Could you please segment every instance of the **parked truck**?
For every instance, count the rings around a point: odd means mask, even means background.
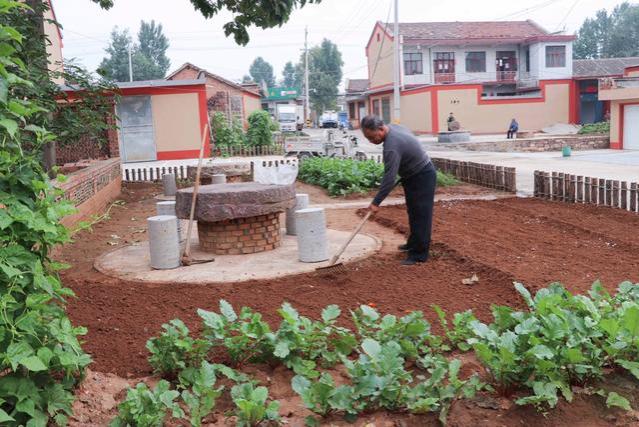
[[[346,132],[340,132],[332,130],[327,130],[320,136],[290,136],[285,138],[284,149],[286,157],[296,156],[300,159],[315,157],[325,157],[354,158],[360,160],[364,160],[367,158],[366,153],[358,149],[358,144],[357,137],[350,135]]]
[[[282,104],[278,104],[276,107],[276,119],[282,132],[294,132],[297,130],[298,116],[298,110],[296,105]]]
[[[338,128],[338,116],[336,112],[331,110],[326,110],[320,117],[319,123],[319,127],[324,128]]]

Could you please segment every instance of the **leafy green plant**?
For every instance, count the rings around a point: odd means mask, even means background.
[[[189,379],[190,390],[186,389],[182,391],[181,397],[189,409],[189,419],[192,426],[199,427],[202,425],[202,419],[208,415],[214,407],[217,398],[222,394],[223,386],[215,388],[216,380],[216,369],[214,365],[204,361],[201,366]]]
[[[306,377],[301,375],[296,375],[292,380],[291,384],[293,389],[302,399],[306,408],[324,417],[328,416],[331,412],[342,411],[348,414],[356,415],[359,410],[355,409],[355,398],[353,386],[347,385],[336,386],[332,377],[329,373],[324,372],[315,380],[310,380]],[[314,417],[309,416],[306,421],[306,425],[320,425]]]
[[[600,122],[588,124],[583,125],[578,132],[580,134],[609,134],[610,130],[610,121],[603,121],[605,122]]]
[[[438,305],[432,305],[439,319],[441,325],[444,332],[444,336],[448,341],[452,347],[456,347],[463,351],[467,351],[470,350],[470,345],[465,341],[471,337],[472,332],[470,328],[470,322],[477,320],[471,310],[469,310],[459,313],[454,313],[452,321],[452,328],[449,328],[445,312]],[[447,350],[451,348],[443,348]]]
[[[233,401],[236,406],[237,426],[255,426],[259,425],[265,421],[279,424],[280,419],[279,412],[279,401],[272,401],[267,404],[268,396],[268,388],[261,386],[256,387],[251,383],[245,383],[234,386],[231,391],[231,396]]]
[[[200,309],[198,311],[199,316],[204,320],[204,337],[211,341],[213,345],[223,345],[227,350],[231,358],[238,366],[248,362],[258,362],[273,359],[275,336],[268,324],[262,320],[261,314],[253,312],[249,307],[243,307],[238,315],[227,301],[219,300],[220,314]]]
[[[286,365],[297,373],[310,377],[319,375],[310,368],[316,364],[308,362],[320,361],[323,367],[330,367],[335,365],[341,358],[350,354],[357,345],[357,340],[348,329],[336,326],[336,322],[341,312],[338,306],[331,305],[322,310],[321,321],[314,321],[301,315],[290,304],[286,303],[278,311],[283,320],[275,336],[274,356],[284,360]]]
[[[0,0],[0,13],[3,18],[0,26],[0,189],[0,326],[0,424],[9,426],[26,425],[66,424],[73,400],[73,390],[91,359],[82,350],[78,337],[86,333],[86,329],[72,326],[65,312],[65,298],[75,296],[70,289],[63,287],[56,272],[65,266],[54,262],[49,258],[53,246],[69,241],[69,231],[59,222],[63,217],[76,211],[70,203],[56,200],[61,197],[61,192],[54,189],[40,163],[42,146],[55,140],[55,136],[39,125],[46,110],[34,94],[38,89],[37,84],[32,81],[31,70],[27,65],[26,51],[31,55],[32,41],[20,33],[33,24],[30,13],[22,2]],[[21,31],[11,27],[10,23],[15,23]],[[42,63],[39,56],[33,63]],[[44,44],[38,41],[44,51]]]
[[[146,427],[159,427],[163,426],[170,411],[173,418],[180,418],[184,417],[184,413],[176,400],[180,393],[175,390],[170,390],[170,384],[162,379],[152,391],[145,383],[138,383],[134,389],[128,389],[126,398],[118,407],[119,414],[110,424],[111,427],[125,427],[129,426]]]
[[[421,311],[414,311],[400,318],[390,314],[381,316],[378,311],[371,307],[366,305],[362,305],[351,313],[355,325],[357,329],[358,335],[362,338],[370,338],[382,344],[392,342],[398,344],[401,349],[401,356],[413,359],[418,358],[421,352],[429,352],[432,344],[440,341],[430,334],[430,326],[429,322],[425,320]]]
[[[273,139],[272,132],[274,123],[269,113],[263,110],[255,110],[248,117],[248,126],[247,135],[248,144],[252,146],[269,146],[273,144]]]
[[[246,145],[247,142],[241,122],[236,119],[231,120],[231,124],[223,112],[217,112],[213,114],[211,122],[211,131],[216,147],[240,147]]]
[[[206,340],[200,339],[195,339],[190,336],[190,331],[182,321],[178,319],[173,319],[167,324],[162,325],[163,332],[157,337],[152,338],[148,340],[146,346],[151,354],[148,359],[155,372],[171,377],[175,377],[180,371],[188,367],[198,366],[205,360],[211,344]]]

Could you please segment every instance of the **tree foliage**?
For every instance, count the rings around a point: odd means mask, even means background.
[[[342,79],[342,70],[343,62],[341,53],[338,49],[336,44],[325,38],[320,45],[313,47],[309,52],[309,93],[310,101],[314,110],[320,114],[324,111],[330,109],[335,109],[337,100],[338,91],[338,87]]]
[[[266,61],[260,56],[255,59],[251,65],[249,69],[249,73],[252,78],[255,82],[260,84],[264,81],[268,87],[275,87],[275,79],[272,65]]]
[[[112,30],[110,44],[106,50],[107,55],[102,61],[99,68],[99,73],[115,81],[129,81],[129,50],[131,50],[131,63],[134,81],[160,79],[164,77],[170,66],[170,62],[166,54],[169,45],[168,40],[162,31],[162,24],[156,25],[155,21],[147,22],[141,21],[140,29],[138,33],[138,42],[134,43],[127,29],[119,30],[117,26]]]
[[[298,83],[300,80],[296,74],[298,70],[296,68],[291,61],[286,63],[282,72],[283,79],[282,80],[282,86],[287,87],[299,87]]]
[[[322,0],[264,0],[257,2],[253,0],[190,0],[194,7],[198,11],[206,18],[210,18],[225,10],[229,11],[233,16],[233,20],[223,25],[225,36],[233,36],[236,42],[241,45],[246,45],[250,40],[248,29],[252,24],[263,29],[279,26],[287,22],[292,11],[296,8],[301,8],[308,4],[318,4]],[[114,0],[91,0],[107,10],[114,5]]]
[[[639,5],[625,2],[615,7],[610,14],[604,9],[598,11],[594,18],[587,18],[582,25],[577,34],[577,39],[574,45],[574,58],[583,59],[609,58],[639,56]]]

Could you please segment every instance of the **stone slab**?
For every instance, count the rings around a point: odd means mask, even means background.
[[[240,163],[231,163],[211,165],[202,165],[201,177],[209,177],[216,174],[223,174],[228,177],[241,176],[245,176],[249,177],[251,174],[251,168],[250,163],[244,162]],[[187,178],[192,181],[195,179],[197,167],[195,166],[187,166]]]
[[[445,131],[438,133],[438,142],[450,143],[451,142],[465,142],[470,141],[471,137],[470,132],[466,131]]]
[[[200,186],[195,211],[195,219],[199,221],[212,222],[238,218],[245,218],[278,212],[282,212],[295,205],[295,190],[294,185],[269,185],[249,182],[247,183],[231,183]],[[176,197],[176,211],[178,218],[189,219],[193,191],[193,187],[178,190]]]
[[[109,276],[136,282],[182,284],[234,283],[255,280],[263,280],[305,273],[313,273],[316,268],[326,266],[329,262],[313,263],[298,262],[297,243],[296,237],[283,235],[281,247],[271,251],[248,255],[216,255],[213,262],[180,267],[170,270],[157,271],[150,268],[148,242],[126,246],[104,254],[97,258],[94,265],[97,270]],[[357,261],[372,255],[381,248],[381,240],[369,235],[358,233],[339,260],[345,263]],[[349,236],[350,232],[328,229],[329,253],[334,254]],[[193,259],[206,259],[209,255],[198,250],[197,231],[194,231],[191,248]]]

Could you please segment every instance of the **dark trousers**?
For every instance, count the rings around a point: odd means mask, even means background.
[[[409,248],[408,257],[420,261],[426,261],[428,257],[431,238],[432,222],[435,191],[437,179],[435,166],[431,162],[419,172],[407,178],[401,180],[404,190],[410,229],[410,234],[407,241],[407,245]]]
[[[507,139],[512,139],[516,136],[517,130],[509,129],[507,133]]]

